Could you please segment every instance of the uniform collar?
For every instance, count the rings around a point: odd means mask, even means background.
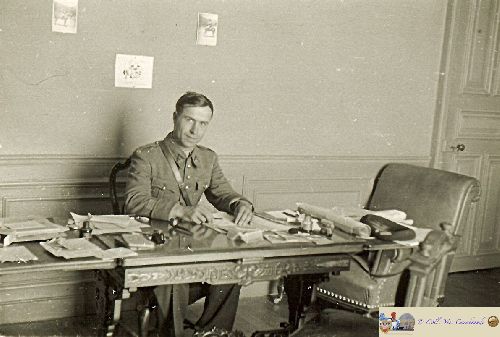
[[[187,159],[190,159],[192,165],[196,167],[199,162],[198,154],[199,150],[198,146],[194,147],[189,156],[187,156],[180,146],[175,142],[172,132],[170,132],[163,141],[172,153],[175,161],[178,166]]]

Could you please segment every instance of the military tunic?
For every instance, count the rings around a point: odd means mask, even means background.
[[[181,188],[185,189],[192,205],[196,205],[204,193],[208,201],[219,210],[233,213],[235,204],[241,200],[249,201],[233,190],[221,169],[215,152],[202,146],[196,146],[188,156],[182,150],[173,140],[171,132],[165,139],[139,148],[133,153],[127,181],[125,209],[127,213],[163,220],[169,220],[173,208],[187,205],[181,195],[179,187],[171,168],[160,147],[160,142],[164,142],[171,152],[177,165],[183,181]],[[176,290],[182,301],[181,307],[206,296],[204,310],[195,325],[199,328],[210,328],[216,326],[230,331],[234,323],[240,290],[240,286],[236,284],[212,285],[204,283],[192,283],[188,285],[178,285]],[[172,286],[157,286],[154,291],[158,301],[163,322],[160,326],[160,334],[172,335],[176,325],[173,321],[172,306],[170,306]]]
[[[127,213],[158,219],[169,220],[172,208],[176,205],[186,206],[186,204],[181,195],[177,181],[160,147],[160,142],[164,142],[166,146],[170,149],[183,180],[181,187],[186,191],[192,205],[196,205],[204,193],[208,201],[219,210],[232,213],[232,206],[239,200],[249,201],[235,191],[225,177],[219,165],[216,153],[210,149],[197,145],[188,156],[182,150],[173,140],[172,132],[165,139],[139,148],[133,153],[126,186],[126,194],[125,209]]]

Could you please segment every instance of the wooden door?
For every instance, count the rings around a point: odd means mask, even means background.
[[[500,59],[498,53],[500,47],[499,38],[499,0],[450,0],[448,7],[439,92],[436,129],[433,153],[433,166],[477,177],[481,183],[481,200],[473,206],[468,225],[464,229],[460,247],[451,271],[468,270],[500,266]]]

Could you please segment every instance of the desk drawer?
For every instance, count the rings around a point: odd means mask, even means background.
[[[150,266],[146,267],[130,267],[124,269],[124,288],[145,287],[166,284],[175,284],[199,282],[206,282],[212,284],[219,284],[238,283],[242,285],[247,285],[254,282],[274,280],[287,275],[298,274],[308,274],[337,272],[349,269],[350,259],[348,255],[316,255],[312,256],[283,257],[237,261],[229,261]]]

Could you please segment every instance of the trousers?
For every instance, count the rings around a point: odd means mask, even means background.
[[[193,303],[205,296],[204,308],[203,312],[195,324],[195,330],[208,330],[215,327],[231,331],[235,320],[238,305],[241,286],[236,284],[212,285],[205,283],[191,283],[188,284],[157,286],[154,291],[160,311],[160,315],[159,330],[160,336],[166,336],[170,337],[182,335],[184,321],[188,305]]]

